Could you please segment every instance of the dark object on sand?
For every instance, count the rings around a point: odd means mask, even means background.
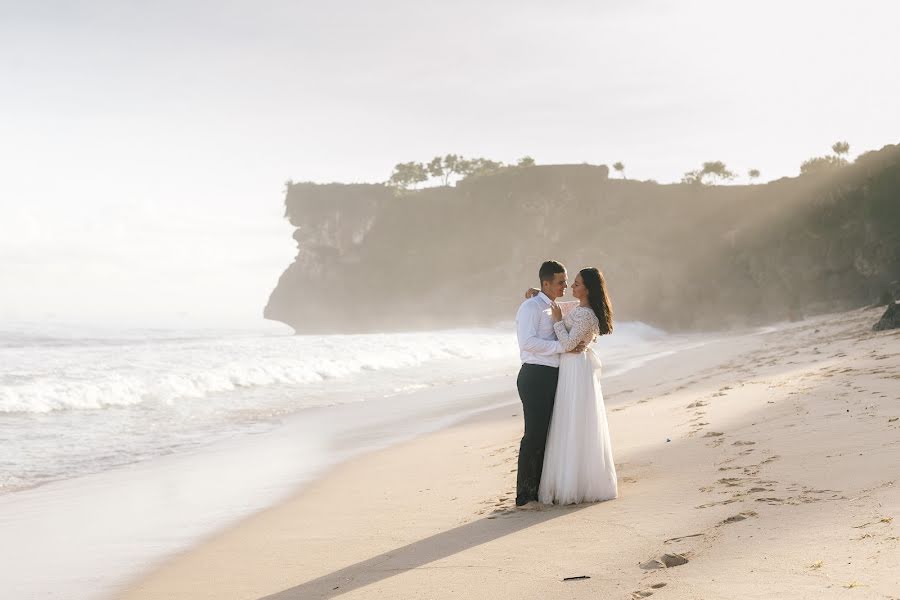
[[[892,329],[900,327],[900,302],[894,302],[887,307],[887,309],[878,322],[873,326],[873,330],[878,331]]]
[[[591,577],[583,575],[581,576],[577,576],[567,577],[562,580],[564,581],[568,581],[577,580],[588,579]]]

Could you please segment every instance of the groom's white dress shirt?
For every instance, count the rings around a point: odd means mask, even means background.
[[[516,316],[517,334],[521,361],[525,363],[555,367],[559,367],[561,354],[563,350],[554,330],[550,305],[552,301],[542,292],[524,301],[519,308]]]

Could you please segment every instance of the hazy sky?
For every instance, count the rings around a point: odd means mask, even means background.
[[[295,255],[290,226],[281,219],[283,181],[384,181],[395,163],[451,152],[511,161],[529,153],[540,163],[625,162],[629,177],[671,182],[706,160],[722,160],[739,173],[758,167],[766,180],[797,173],[801,160],[826,152],[836,139],[849,140],[852,154],[900,141],[900,81],[892,67],[900,5],[892,1],[616,2],[594,1],[378,2],[24,1],[0,0],[0,318],[85,317],[149,318],[179,314],[239,321],[257,318],[278,276]]]

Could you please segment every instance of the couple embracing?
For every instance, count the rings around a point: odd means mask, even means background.
[[[522,364],[516,383],[523,408],[525,427],[519,450],[516,505],[523,506],[533,501],[549,504],[571,504],[609,500],[617,497],[617,482],[600,380],[600,362],[591,347],[597,337],[612,332],[612,310],[603,276],[595,267],[582,269],[573,282],[572,292],[577,301],[563,314],[563,308],[557,301],[568,287],[567,274],[563,265],[555,261],[547,261],[541,265],[539,272],[541,290],[530,289],[516,316],[517,334]]]

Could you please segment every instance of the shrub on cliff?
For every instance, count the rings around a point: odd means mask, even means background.
[[[722,161],[709,161],[704,162],[701,169],[687,172],[682,179],[682,183],[703,185],[707,183],[706,179],[725,181],[733,179],[736,175],[728,169]]]

